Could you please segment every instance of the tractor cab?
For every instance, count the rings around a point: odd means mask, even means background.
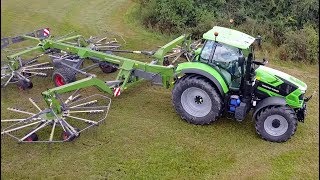
[[[234,30],[217,26],[213,27],[213,28],[203,35],[203,39],[205,39],[205,43],[201,49],[196,60],[209,65],[217,70],[221,74],[228,86],[230,90],[237,91],[239,90],[241,82],[245,72],[245,56],[250,52],[249,47],[256,39],[244,33]]]

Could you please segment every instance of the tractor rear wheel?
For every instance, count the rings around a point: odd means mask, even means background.
[[[256,118],[256,126],[255,124],[256,131],[262,138],[268,141],[275,142],[284,142],[290,139],[294,134],[297,128],[297,118],[293,109],[287,106],[270,106],[260,111]]]
[[[201,125],[209,124],[216,120],[220,116],[223,106],[223,102],[218,92],[215,87],[213,87],[209,80],[201,76],[197,75],[187,75],[177,81],[172,92],[172,96],[173,104],[177,112],[181,117],[183,119],[192,124]]]
[[[62,86],[69,83],[76,81],[76,75],[75,71],[70,68],[68,68],[62,67],[64,68],[59,68],[54,71],[52,76],[56,87]]]

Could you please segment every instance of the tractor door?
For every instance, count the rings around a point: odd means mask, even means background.
[[[200,57],[200,61],[204,63],[206,63],[212,66],[218,70],[222,75],[227,83],[230,89],[235,91],[239,90],[239,89],[241,82],[242,73],[241,72],[241,66],[243,66],[243,63],[238,63],[239,57],[243,57],[243,55],[240,49],[224,44],[213,41],[212,41],[207,40],[202,50]]]
[[[240,49],[224,44],[216,43],[216,46],[212,60],[220,69],[220,70],[224,76],[228,77],[230,80],[229,88],[233,90],[239,90],[240,87],[242,74],[241,73],[241,68],[240,66],[244,64],[239,64],[238,59],[239,61],[239,57],[243,57],[243,55]]]

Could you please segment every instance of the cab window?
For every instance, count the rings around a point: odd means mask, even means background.
[[[215,45],[214,41],[207,41],[204,46],[201,53],[201,57],[200,55],[202,61],[209,61],[210,58],[213,52],[213,49]]]

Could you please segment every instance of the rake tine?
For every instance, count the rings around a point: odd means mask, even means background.
[[[56,123],[56,121],[54,121],[50,135],[49,140],[50,141],[52,141],[55,129]]]
[[[96,42],[97,43],[101,42],[102,41],[107,39],[107,37],[105,37],[101,39]]]
[[[68,104],[73,98],[74,100],[74,96],[78,93],[79,89],[78,89],[73,93],[72,94],[72,95],[68,97],[66,101],[63,103]]]
[[[74,103],[77,102],[78,99],[82,97],[81,96],[83,95],[79,94],[75,96],[70,100]]]
[[[26,119],[4,119],[6,120],[1,120],[1,122],[15,122],[24,120]]]
[[[54,67],[44,67],[40,68],[25,68],[25,70],[47,70],[54,69]]]
[[[37,61],[39,59],[37,58],[34,59],[26,62],[26,66],[27,65],[31,64]]]
[[[65,117],[67,117],[79,120],[83,121],[87,123],[91,123],[97,125],[98,123],[94,121],[82,118],[69,115],[65,115]]]
[[[18,121],[19,122],[27,119],[4,119],[6,120],[1,120],[1,122],[17,122]],[[42,118],[33,118],[33,120],[39,120]]]
[[[40,112],[43,110],[41,109],[40,108],[35,102],[32,98],[29,98],[29,100],[39,111]]]
[[[1,134],[2,135],[6,133],[12,132],[20,129],[34,125],[43,121],[41,120],[33,122],[29,124],[28,124],[15,128],[7,130],[2,131]]]
[[[10,82],[14,75],[13,76],[13,72],[10,77],[3,86],[5,86]]]
[[[180,56],[184,53],[183,52],[179,54],[172,62],[172,64],[176,62],[179,58],[180,57],[182,57]]]
[[[173,57],[182,53],[184,52],[175,52],[170,54],[169,54],[163,57]]]
[[[3,78],[10,76],[9,74],[3,74],[2,76],[1,74],[1,79],[5,79]]]
[[[36,114],[29,112],[20,110],[16,108],[8,108],[6,109],[14,112],[16,112],[30,115],[36,115]]]
[[[81,111],[70,111],[68,112],[69,114],[74,113],[97,113],[104,112],[104,110],[85,110]]]
[[[49,62],[43,62],[45,63],[41,63],[28,66],[24,66],[24,68],[27,68],[39,66],[50,64]]]
[[[47,76],[47,74],[45,73],[37,72],[33,72],[25,70],[22,72],[33,74],[39,76]]]
[[[109,106],[97,106],[93,107],[67,107],[67,110],[86,110],[86,109],[90,110],[94,109],[92,110],[99,110],[99,108],[109,108]]]
[[[80,104],[70,107],[71,108],[82,106],[91,105],[97,103],[97,100],[92,100],[94,101],[90,101],[85,103]]]

